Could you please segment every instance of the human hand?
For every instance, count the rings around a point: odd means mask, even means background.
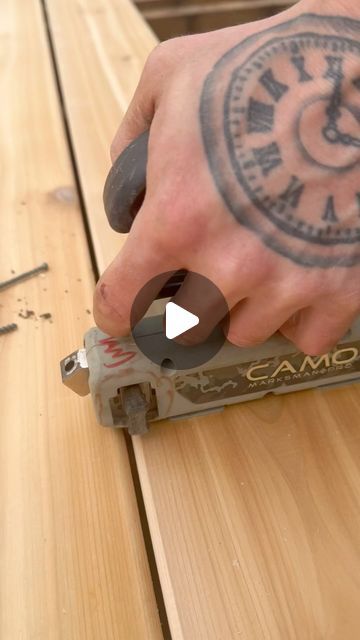
[[[360,21],[337,17],[306,15],[319,4],[306,1],[269,20],[206,34],[171,40],[160,45],[150,56],[129,109],[112,146],[113,160],[137,136],[150,127],[146,196],[122,251],[102,276],[95,293],[94,313],[97,324],[108,334],[123,335],[129,331],[131,306],[139,289],[155,275],[184,268],[207,276],[222,292],[231,310],[228,339],[241,347],[262,343],[278,329],[301,350],[314,356],[328,350],[342,337],[360,311],[360,152],[358,147],[328,140],[324,132],[334,95],[334,73],[342,74],[338,126],[352,138],[356,138],[360,120]],[[195,314],[206,311],[209,301],[191,293],[191,280],[178,293],[174,300]],[[337,9],[337,2],[328,2],[328,11]]]

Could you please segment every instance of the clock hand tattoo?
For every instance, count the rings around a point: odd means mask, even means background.
[[[323,129],[323,134],[326,140],[333,144],[341,144],[351,146],[360,147],[360,138],[341,132],[338,127],[338,122],[342,115],[342,107],[346,109],[346,105],[342,104],[343,100],[342,95],[342,85],[344,77],[342,69],[342,58],[338,57],[333,59],[333,66],[329,77],[334,80],[334,89],[328,108],[325,110],[328,117],[328,122]]]
[[[332,130],[337,131],[337,122],[341,116],[341,112],[340,108],[342,103],[342,84],[344,77],[342,66],[342,60],[340,57],[336,58],[335,57],[331,58],[328,55],[327,60],[332,63],[328,71],[327,76],[329,80],[334,82],[334,89],[330,99],[329,104],[326,110],[326,113],[328,117],[328,123],[324,129],[325,138],[328,130]],[[331,138],[329,142],[332,142]]]
[[[357,138],[348,134],[341,133],[335,126],[329,126],[323,130],[325,138],[331,143],[338,143],[343,145],[348,146],[360,147],[360,138]]]
[[[205,151],[216,186],[228,208],[238,221],[254,231],[268,247],[299,264],[318,267],[351,266],[360,263],[360,22],[346,18],[305,14],[296,19],[276,26],[252,36],[229,51],[218,61],[204,83],[200,107],[200,121]]]

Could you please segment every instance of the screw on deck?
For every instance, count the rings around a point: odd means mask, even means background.
[[[6,281],[0,283],[0,291],[12,286],[27,279],[35,276],[41,273],[49,270],[49,267],[47,263],[43,263],[43,264],[31,270],[18,275]]]
[[[0,327],[0,335],[2,335],[15,331],[18,327],[19,326],[15,323],[13,323]]]

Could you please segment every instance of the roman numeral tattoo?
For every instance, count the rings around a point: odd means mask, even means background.
[[[326,56],[325,58],[327,62],[328,67],[324,75],[324,78],[332,80],[335,82],[339,82],[344,78],[343,65],[343,57],[335,56]]]
[[[301,197],[303,193],[305,186],[299,179],[297,176],[292,176],[288,185],[284,192],[280,194],[279,198],[280,204],[279,208],[279,212],[282,213],[288,208],[296,209],[299,205]]]
[[[291,60],[293,64],[299,73],[299,82],[306,82],[314,79],[313,78],[306,70],[305,67],[305,60],[304,56],[292,56]]]
[[[258,132],[263,133],[272,131],[274,124],[274,106],[256,100],[250,97],[247,113],[247,132],[250,133]]]
[[[263,73],[259,80],[260,82],[272,98],[277,102],[281,99],[284,94],[288,91],[289,87],[275,79],[272,69],[268,69],[267,71]]]
[[[263,176],[267,176],[274,170],[283,163],[281,157],[281,153],[277,143],[273,142],[261,148],[253,149],[253,152],[256,163],[260,166]]]
[[[335,223],[339,222],[339,220],[336,214],[335,206],[334,201],[334,196],[329,196],[326,203],[324,212],[322,217],[322,221],[323,220],[330,223]]]

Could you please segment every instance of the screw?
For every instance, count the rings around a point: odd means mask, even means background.
[[[49,267],[47,263],[43,263],[43,264],[27,272],[21,274],[1,283],[0,284],[0,291],[14,285],[27,279],[37,275],[42,272],[48,271]]]
[[[18,327],[18,325],[14,323],[0,327],[0,335],[2,335],[15,331]]]

